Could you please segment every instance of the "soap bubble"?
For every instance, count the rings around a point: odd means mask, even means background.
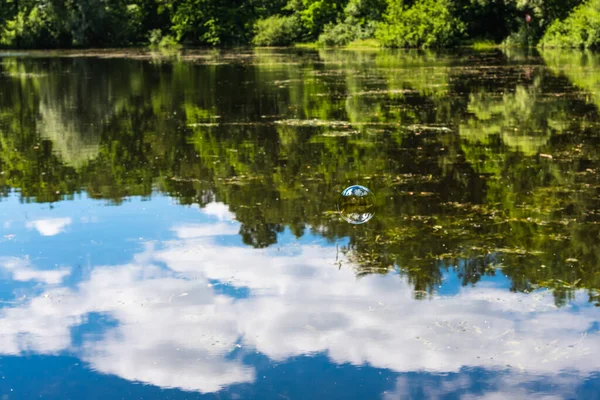
[[[352,224],[362,224],[367,222],[374,216],[375,208],[375,197],[369,189],[363,186],[358,185],[354,185],[347,188],[342,192],[338,205],[338,209],[342,217],[348,222]]]

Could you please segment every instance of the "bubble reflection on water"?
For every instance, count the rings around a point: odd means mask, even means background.
[[[338,210],[343,219],[352,224],[363,224],[369,221],[374,216],[375,210],[375,195],[367,188],[360,185],[353,185],[343,190],[338,203]]]

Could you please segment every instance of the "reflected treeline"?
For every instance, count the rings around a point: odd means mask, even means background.
[[[24,201],[55,202],[85,191],[89,196],[117,203],[132,195],[149,196],[157,189],[187,204],[223,201],[243,224],[240,233],[245,243],[258,248],[273,245],[286,228],[298,237],[310,232],[327,238],[350,237],[350,244],[345,249],[360,275],[395,270],[408,276],[419,297],[428,297],[441,282],[444,269],[455,269],[465,285],[477,283],[484,275],[505,274],[515,291],[531,291],[541,287],[553,288],[558,304],[567,301],[576,288],[588,288],[591,300],[597,302],[600,285],[599,216],[599,120],[594,81],[582,76],[591,61],[557,54],[534,56],[493,53],[448,56],[419,53],[320,51],[256,52],[239,56],[191,54],[173,61],[93,58],[1,58],[0,93],[0,184],[5,195],[15,188]],[[354,183],[368,186],[377,196],[377,216],[364,226],[350,226],[336,214],[336,202],[342,189]]]

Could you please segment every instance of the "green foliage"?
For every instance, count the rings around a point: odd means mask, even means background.
[[[325,26],[323,32],[319,37],[318,41],[321,45],[330,46],[344,46],[354,41],[360,40],[364,40],[373,38],[378,23],[381,18],[384,7],[384,2],[377,0],[351,0],[346,6],[344,10],[344,21],[336,24],[331,23]]]
[[[163,13],[169,16],[168,27],[179,43],[195,45],[239,45],[249,43],[253,37],[255,21],[266,18],[282,10],[284,6],[283,0],[276,1],[266,0],[236,0],[232,1],[212,0],[176,0],[174,1],[164,2],[160,9]]]
[[[159,29],[152,29],[148,34],[148,42],[150,46],[158,46],[162,39],[163,35],[162,36],[162,31]]]
[[[372,38],[370,39],[362,39],[355,40],[349,43],[347,46],[348,49],[368,49],[372,50],[381,48],[381,43],[376,39]]]
[[[464,24],[452,15],[450,0],[419,0],[409,7],[405,5],[402,0],[390,0],[383,22],[376,32],[376,36],[384,46],[406,48],[413,47],[436,48],[449,46],[457,42],[464,30]]]
[[[333,46],[344,46],[355,40],[361,38],[361,30],[359,26],[345,23],[341,23],[337,24],[330,24],[325,26],[324,31],[319,37],[318,41],[320,45]]]
[[[542,54],[545,64],[557,74],[562,74],[567,77],[577,87],[585,92],[588,100],[600,109],[600,76],[597,72],[600,67],[600,55],[589,50],[585,51],[573,50],[543,49]]]
[[[492,41],[488,40],[475,40],[471,45],[471,47],[475,50],[488,50],[493,49],[497,47],[497,44]]]
[[[6,22],[5,28],[2,37],[2,44],[9,46],[16,46],[28,48],[35,47],[55,47],[60,46],[60,37],[64,28],[62,19],[56,12],[56,8],[52,7],[42,8],[38,7],[20,8],[14,17]]]
[[[401,0],[174,0],[5,0],[0,2],[0,46],[21,48],[90,47],[133,46],[145,43],[170,47],[179,44],[221,46],[253,44],[264,45],[287,45],[297,42],[315,42],[328,46],[343,46],[353,42],[374,39],[388,47],[444,47],[456,45],[462,38],[487,40],[512,46],[534,46],[549,27],[545,41],[548,46],[591,47],[595,45],[598,20],[598,1],[591,0],[583,5],[581,0]],[[529,23],[524,22],[526,13],[533,17]]]
[[[31,48],[36,47],[88,47],[93,45],[98,46],[122,46],[136,43],[141,37],[143,21],[143,10],[136,4],[129,4],[123,0],[91,0],[84,2],[75,2],[63,0],[27,1],[15,2],[14,15],[6,21],[0,42],[7,46]]]
[[[515,27],[516,18],[523,18],[523,13],[517,11],[517,2],[513,1],[497,0],[455,0],[454,13],[465,25],[465,32],[468,38],[489,40],[498,43],[505,39]]]
[[[530,47],[535,46],[538,38],[534,31],[528,25],[522,24],[519,29],[513,32],[503,41],[502,45],[508,47]]]
[[[158,44],[158,47],[163,48],[176,48],[180,47],[180,45],[174,37],[170,35],[165,35],[167,36],[163,36]]]
[[[247,10],[247,2],[240,5],[216,0],[179,0],[167,3],[166,7],[171,15],[171,28],[175,35],[177,42],[215,45],[241,42],[243,38],[248,35],[250,30],[248,24],[253,23],[250,19],[252,13]]]
[[[290,0],[285,9],[292,12],[300,18],[303,34],[305,40],[316,40],[327,24],[333,23],[339,19],[343,13],[344,7],[347,0]]]
[[[163,35],[161,29],[153,29],[148,34],[148,43],[150,47],[155,48],[155,47],[162,48],[171,48],[175,49],[181,46],[174,37],[170,35]]]
[[[469,101],[468,110],[473,117],[460,124],[460,135],[468,141],[481,142],[492,136],[500,138],[505,145],[515,151],[519,151],[529,156],[534,155],[542,151],[552,136],[560,134],[564,127],[556,120],[557,116],[565,115],[567,110],[560,108],[563,104],[559,102],[555,102],[550,105],[541,104],[541,79],[537,78],[530,87],[518,85],[513,93],[508,93],[497,99],[491,98],[483,94],[472,94]]]
[[[257,21],[255,27],[255,35],[252,41],[253,44],[259,46],[283,46],[290,45],[296,41],[300,34],[300,23],[298,17],[294,16],[283,16],[276,15],[263,19]]]
[[[557,20],[565,18],[571,10],[581,4],[583,0],[517,0],[512,2],[515,6],[508,15],[507,21],[508,21],[509,34],[504,41],[505,46],[535,46],[548,28],[553,23]],[[524,17],[528,14],[531,18],[531,22],[527,22]]]
[[[600,45],[600,1],[596,0],[590,0],[585,3],[577,7],[563,20],[556,20],[551,24],[541,40],[540,45],[544,47],[579,48],[598,48]]]
[[[3,28],[7,20],[11,19],[17,11],[17,5],[14,0],[7,0],[0,3],[0,30]]]

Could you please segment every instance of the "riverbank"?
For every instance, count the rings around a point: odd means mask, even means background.
[[[88,7],[79,7],[77,2],[62,0],[33,0],[25,2],[0,2],[0,46],[13,49],[54,48],[101,48],[149,45],[163,47],[192,46],[222,47],[235,46],[289,46],[297,43],[344,47],[437,48],[458,47],[469,41],[480,42],[475,48],[495,46],[499,43],[512,46],[541,46],[594,48],[600,46],[600,36],[594,34],[600,29],[600,0],[550,2],[543,7],[532,6],[527,2],[507,2],[459,0],[418,0],[407,2],[395,0],[310,0],[277,2],[240,0],[235,7],[219,0],[185,0],[170,2],[130,0],[126,2],[107,0]],[[479,38],[486,38],[484,45]]]

